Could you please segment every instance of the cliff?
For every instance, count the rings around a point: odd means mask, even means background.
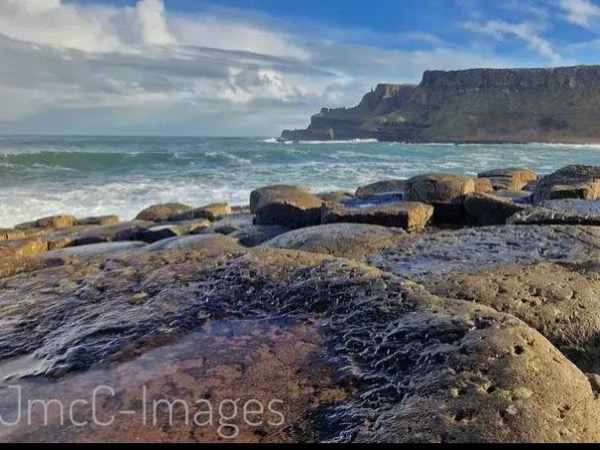
[[[578,66],[574,67],[539,69],[475,69],[460,71],[425,71],[420,85],[382,84],[365,96],[359,105],[353,108],[325,109],[311,118],[310,126],[304,130],[285,130],[282,134],[283,140],[317,140],[374,138],[390,141],[435,142],[600,142],[600,66]]]

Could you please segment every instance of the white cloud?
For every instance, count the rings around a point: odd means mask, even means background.
[[[318,25],[281,23],[268,16],[210,8],[196,14],[181,14],[166,8],[161,0],[141,0],[133,7],[104,6],[96,4],[63,3],[59,0],[0,0],[0,132],[106,132],[136,133],[141,130],[156,133],[171,132],[221,134],[272,134],[283,128],[306,125],[309,115],[323,106],[350,106],[357,103],[364,92],[378,82],[417,82],[425,69],[457,69],[483,66],[504,67],[517,62],[495,56],[491,46],[478,47],[465,42],[460,47],[447,44],[433,34],[414,32],[392,35],[366,30],[333,29]],[[527,41],[531,48],[549,58],[557,57],[550,44],[539,37],[533,27],[490,22],[486,32],[501,38],[509,34]],[[402,49],[408,43],[417,45],[419,51]]]
[[[166,45],[174,43],[174,40],[169,31],[167,25],[164,5],[161,0],[145,0],[138,2],[135,9],[136,13],[135,20],[139,28],[143,42],[147,44]]]
[[[600,7],[599,7],[590,1],[586,0],[559,0],[559,5],[566,13],[566,19],[572,23],[587,29],[592,29],[597,22],[597,19],[600,18]]]
[[[467,23],[464,27],[471,31],[489,35],[498,40],[502,40],[507,36],[515,37],[526,43],[529,48],[544,57],[555,63],[560,63],[562,59],[559,53],[555,50],[550,42],[542,36],[535,25],[529,22],[511,23],[495,20],[489,20],[483,23]]]

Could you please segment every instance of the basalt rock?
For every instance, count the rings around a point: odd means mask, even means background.
[[[426,174],[409,179],[406,183],[406,189],[405,196],[407,201],[412,201],[432,204],[435,208],[433,221],[437,223],[444,224],[460,224],[463,220],[463,200],[465,195],[476,191],[476,187],[474,179],[464,176],[448,174]]]
[[[45,374],[46,380],[35,387],[35,398],[47,398],[63,386],[79,386],[83,373],[60,379],[61,374],[85,371],[93,366],[103,370],[88,373],[89,382],[101,380],[126,380],[134,384],[122,387],[133,391],[145,382],[147,368],[158,367],[173,374],[185,367],[193,369],[164,381],[170,398],[179,398],[200,386],[211,385],[210,398],[220,399],[229,392],[220,381],[234,373],[238,390],[268,376],[270,386],[287,380],[275,394],[289,395],[285,386],[308,386],[293,358],[279,358],[281,368],[256,377],[253,359],[265,362],[273,347],[265,341],[266,331],[244,332],[241,344],[236,330],[218,337],[229,345],[222,350],[237,353],[239,344],[252,359],[216,359],[201,352],[219,345],[219,340],[181,341],[181,346],[195,350],[176,363],[160,359],[159,346],[167,344],[165,355],[181,351],[172,346],[185,335],[210,336],[229,320],[236,323],[277,318],[285,324],[314,324],[304,335],[314,335],[311,353],[333,365],[338,394],[325,403],[311,401],[318,393],[300,398],[302,406],[291,418],[287,428],[265,436],[278,440],[291,439],[294,428],[306,426],[305,440],[344,442],[354,441],[419,442],[551,442],[600,440],[597,422],[600,411],[588,378],[541,335],[516,318],[483,305],[433,296],[417,285],[352,261],[287,250],[249,250],[227,255],[184,249],[152,252],[101,260],[91,259],[3,280],[0,287],[0,310],[0,372],[10,378]],[[35,439],[67,440],[72,435],[82,440],[99,432],[92,427],[62,427],[57,424],[48,429],[18,428],[10,430],[9,440]],[[202,430],[192,423],[179,440],[202,440]],[[117,408],[123,404],[141,414],[142,402],[127,401],[128,395],[115,398]],[[272,336],[288,335],[293,328],[273,329]],[[3,414],[8,401],[2,396],[0,410]],[[125,430],[117,424],[105,433]],[[301,346],[306,338],[290,339]],[[211,371],[218,360],[219,376]],[[293,352],[296,360],[310,361]],[[162,428],[163,437],[173,429]]]
[[[279,186],[271,188],[267,187],[253,193],[254,197],[251,197],[251,202],[254,206],[253,210],[256,212],[255,225],[279,225],[294,228],[300,228],[319,224],[321,221],[321,207],[323,200],[301,188],[280,187]]]
[[[115,215],[106,215],[104,216],[99,216],[82,218],[76,220],[75,225],[81,226],[84,225],[92,225],[105,226],[118,224],[120,222],[120,218]]]
[[[136,220],[158,222],[165,222],[170,220],[174,216],[191,211],[194,208],[180,203],[168,203],[166,204],[159,204],[151,206],[143,210],[136,216]]]
[[[363,198],[379,195],[396,195],[400,201],[403,199],[406,185],[406,180],[385,180],[377,182],[358,188],[355,195],[358,197]]]
[[[448,297],[471,301],[490,306],[499,311],[511,314],[519,318],[537,330],[548,339],[583,371],[597,373],[600,369],[600,299],[597,294],[597,287],[600,280],[600,266],[594,261],[580,263],[555,263],[545,262],[534,264],[518,264],[479,273],[458,275],[442,282],[438,282],[435,276],[425,282],[430,291]]]
[[[579,199],[596,199],[600,198],[600,167],[594,166],[574,165],[570,165],[542,178],[536,186],[533,196],[534,203],[537,204],[545,200],[564,199],[572,198]]]
[[[250,212],[255,213],[263,195],[268,193],[270,195],[274,194],[285,195],[295,195],[301,192],[307,194],[311,193],[309,189],[299,187],[295,186],[285,185],[271,185],[273,186],[268,186],[257,189],[251,192],[250,197]]]
[[[464,211],[467,223],[480,226],[493,225],[501,225],[506,223],[508,219],[516,213],[528,209],[527,205],[513,201],[509,198],[494,195],[486,193],[474,193],[466,196],[463,203],[464,207]]]
[[[518,263],[530,263],[546,261],[560,262],[581,261],[600,257],[600,227],[589,226],[535,225],[526,226],[516,225],[507,225],[464,229],[453,231],[444,231],[433,234],[413,236],[369,258],[368,262],[385,271],[419,281],[425,280],[432,275],[439,277],[452,277],[459,273],[469,273],[475,271],[483,271]]]
[[[368,200],[363,202],[329,203],[323,204],[321,215],[321,222],[324,224],[339,223],[358,223],[383,226],[388,227],[400,228],[411,232],[423,229],[429,222],[433,214],[433,207],[424,203],[396,201],[397,202],[368,203]]]
[[[478,178],[483,179],[488,179],[495,190],[513,190],[517,191],[523,189],[528,183],[537,181],[538,177],[537,174],[527,169],[521,168],[507,168],[503,169],[494,169],[478,174]]]
[[[362,261],[369,256],[390,246],[407,236],[405,232],[400,229],[391,228],[374,225],[351,223],[338,223],[334,224],[323,225],[296,230],[280,235],[264,243],[263,248],[281,248],[299,250]]]
[[[187,220],[200,219],[206,219],[211,221],[215,221],[232,213],[232,209],[230,205],[226,203],[215,203],[181,213],[178,213],[170,216],[168,220],[174,222]]]
[[[56,215],[58,216],[45,217],[32,222],[23,223],[16,226],[15,229],[19,230],[40,229],[59,229],[68,228],[74,226],[77,220],[75,217],[68,215]]]

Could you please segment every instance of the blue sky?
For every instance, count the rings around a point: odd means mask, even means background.
[[[217,2],[184,0],[0,0],[0,133],[166,134],[185,135],[277,135],[282,128],[306,126],[309,116],[323,106],[350,106],[359,101],[363,93],[378,82],[418,82],[425,69],[461,69],[473,67],[537,67],[599,63],[600,4],[590,0],[368,0],[313,0],[293,1],[271,0],[221,0]]]

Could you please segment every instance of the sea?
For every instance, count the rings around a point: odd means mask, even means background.
[[[11,227],[19,223],[54,214],[71,214],[79,217],[115,214],[125,220],[134,218],[138,212],[149,205],[167,202],[178,202],[199,206],[215,202],[228,202],[235,206],[247,204],[252,189],[273,184],[289,184],[309,187],[315,192],[339,190],[353,191],[359,186],[386,179],[407,178],[421,173],[440,172],[473,175],[488,169],[507,167],[526,167],[544,175],[566,165],[574,163],[600,165],[600,145],[519,144],[515,145],[476,145],[381,143],[371,140],[357,141],[280,143],[273,138],[136,137],[50,136],[1,136],[0,141],[0,227]]]

